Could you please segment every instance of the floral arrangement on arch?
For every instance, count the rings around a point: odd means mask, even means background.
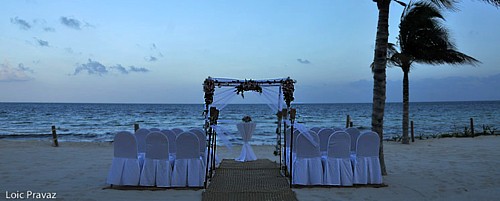
[[[214,80],[210,77],[208,77],[204,82],[204,87],[205,97],[204,95],[206,105],[209,105],[213,103],[213,98],[215,90],[215,85]]]
[[[251,117],[249,116],[244,116],[242,119],[242,121],[247,123],[252,121]]]
[[[236,88],[235,92],[236,92],[238,96],[241,92],[241,95],[244,99],[244,91],[253,91],[257,92],[262,93],[262,87],[256,82],[252,80],[244,80],[246,81],[235,87]]]
[[[291,102],[294,101],[294,95],[293,97],[294,89],[294,85],[295,81],[289,77],[283,82],[282,87],[283,91],[284,99],[288,107],[290,107]]]

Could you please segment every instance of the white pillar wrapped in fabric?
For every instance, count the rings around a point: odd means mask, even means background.
[[[248,161],[252,161],[257,160],[257,158],[249,142],[256,127],[256,123],[253,123],[250,122],[246,123],[241,123],[237,124],[237,128],[242,137],[244,142],[240,156],[234,160],[243,162]]]

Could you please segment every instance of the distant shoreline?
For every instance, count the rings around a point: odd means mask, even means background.
[[[27,102],[29,101],[23,102],[10,102],[0,102],[0,104],[113,104],[136,105],[204,105],[204,103],[125,103],[127,102],[121,103],[117,103],[113,102],[105,103],[91,102],[87,103],[81,102]],[[500,102],[500,100],[473,100],[469,101],[426,101],[414,102],[410,102],[410,104],[433,103],[469,103],[478,102],[482,103],[489,102]],[[352,103],[292,103],[292,105],[315,105],[336,104],[371,104],[371,102],[354,102]],[[267,103],[229,103],[229,105],[264,105]],[[400,102],[386,102],[386,104],[403,104]]]

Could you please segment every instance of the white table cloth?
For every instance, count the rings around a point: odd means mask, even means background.
[[[256,126],[256,123],[252,123],[251,122],[247,123],[241,123],[237,124],[237,128],[244,142],[243,145],[241,153],[239,157],[234,160],[244,162],[247,161],[252,161],[257,160],[257,158],[252,148],[249,143]]]

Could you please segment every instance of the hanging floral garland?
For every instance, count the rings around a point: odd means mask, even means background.
[[[241,92],[241,95],[244,99],[244,91],[253,91],[257,92],[262,93],[262,87],[256,82],[252,80],[244,80],[246,81],[235,87],[236,88],[235,92],[236,92],[238,96]]]
[[[290,107],[292,101],[294,101],[294,95],[293,97],[294,89],[294,83],[295,81],[289,77],[283,82],[282,87],[283,85],[283,91],[284,99],[286,103],[287,107]]]
[[[204,82],[204,87],[205,97],[204,95],[205,100],[205,104],[208,105],[212,104],[213,102],[213,98],[215,90],[215,86],[214,81],[211,77],[208,77]]]

